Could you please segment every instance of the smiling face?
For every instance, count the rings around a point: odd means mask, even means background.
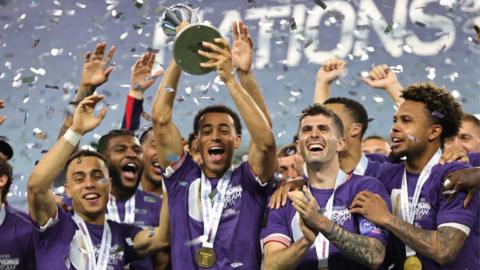
[[[67,195],[72,198],[73,207],[76,212],[92,218],[104,215],[105,209],[108,201],[110,189],[110,181],[107,167],[104,161],[97,157],[93,156],[82,156],[73,160],[69,165],[66,171],[66,176],[67,180],[65,186]]]
[[[203,169],[206,175],[210,177],[219,177],[230,167],[233,156],[234,149],[238,148],[240,144],[240,137],[236,132],[233,118],[228,113],[212,112],[203,115],[199,121],[199,130],[194,144],[196,148],[197,145],[203,162]]]
[[[459,131],[457,135],[451,139],[445,142],[445,147],[447,148],[451,146],[456,146],[464,149],[468,152],[480,152],[480,128],[476,126],[474,122],[463,120]]]
[[[433,125],[431,118],[428,117],[428,111],[425,105],[421,102],[406,100],[399,108],[394,117],[394,124],[390,134],[392,142],[391,148],[394,156],[399,157],[406,156],[406,157],[418,155],[424,151],[429,143],[434,140],[440,140],[441,127],[438,125]]]
[[[122,136],[117,136],[110,139],[104,153],[113,172],[112,179],[112,183],[114,187],[130,191],[134,191],[137,187],[140,180],[143,167],[143,156],[142,149],[138,140],[136,137],[128,135],[120,135]]]
[[[155,138],[152,129],[147,134],[141,146],[143,153],[143,165],[144,163],[143,173],[144,177],[150,181],[156,184],[161,185],[162,178],[162,174],[160,164],[158,163],[157,152],[155,142]]]
[[[372,139],[367,139],[363,141],[361,145],[362,151],[363,153],[368,154],[380,154],[386,156],[390,155],[390,145],[385,141],[381,139],[375,138],[370,138]]]
[[[309,115],[304,117],[301,121],[299,131],[298,147],[302,154],[303,158],[307,164],[314,164],[314,163],[322,165],[332,162],[337,156],[340,151],[342,151],[345,146],[345,139],[340,136],[335,129],[333,119],[322,114],[318,114],[316,115]]]

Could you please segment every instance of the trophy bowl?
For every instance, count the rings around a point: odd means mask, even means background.
[[[192,24],[194,18],[193,17],[193,10],[189,6],[182,4],[176,4],[167,8],[166,8],[161,18],[161,26],[163,31],[167,37],[172,38],[176,37],[176,27],[184,20]]]
[[[221,36],[220,32],[214,27],[204,24],[199,23],[197,24],[193,24],[186,27],[179,32],[174,40],[173,47],[173,57],[180,68],[182,70],[187,73],[194,75],[199,75],[208,73],[215,69],[209,68],[204,68],[200,66],[200,63],[207,62],[208,59],[198,54],[198,50],[210,51],[210,50],[202,46],[202,42],[207,42],[214,43],[214,39],[222,37]]]

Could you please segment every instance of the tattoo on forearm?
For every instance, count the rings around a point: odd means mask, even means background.
[[[451,227],[440,227],[435,231],[418,228],[396,217],[389,229],[391,231],[407,245],[419,253],[436,261],[441,264],[451,262],[456,259],[457,256],[463,247],[464,242],[467,238],[466,234],[458,229]]]
[[[385,255],[385,248],[383,244],[376,239],[367,237],[349,232],[334,222],[330,222],[327,230],[323,233],[327,239],[337,246],[346,256],[362,264],[369,266],[373,266],[380,263],[381,264]]]

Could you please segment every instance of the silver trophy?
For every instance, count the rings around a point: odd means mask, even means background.
[[[188,6],[184,4],[176,4],[166,8],[161,19],[161,26],[165,35],[170,39],[172,39],[177,35],[176,28],[184,20],[190,23],[196,22],[197,14]]]

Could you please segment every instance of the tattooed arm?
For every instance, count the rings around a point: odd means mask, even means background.
[[[419,253],[434,260],[441,265],[449,264],[455,260],[463,247],[464,243],[467,238],[465,232],[455,228],[446,226],[439,227],[436,231],[420,229],[396,217],[392,217],[389,222],[388,222],[383,226],[393,233],[407,245]]]
[[[315,199],[308,189],[304,187],[303,192],[299,191],[294,191],[289,193],[289,198],[293,201],[292,205],[297,211],[303,219],[308,227],[315,231],[321,232],[326,238],[340,249],[342,253],[357,262],[374,269],[378,268],[383,262],[385,255],[385,246],[377,239],[349,232],[329,219],[318,211],[319,207]]]
[[[385,255],[385,246],[377,239],[370,237],[363,236],[358,234],[352,233],[346,230],[339,225],[325,218],[326,225],[320,225],[318,229],[326,238],[340,249],[342,253],[357,262],[367,266],[373,269],[377,269],[383,262]],[[324,231],[321,227],[327,227]]]

